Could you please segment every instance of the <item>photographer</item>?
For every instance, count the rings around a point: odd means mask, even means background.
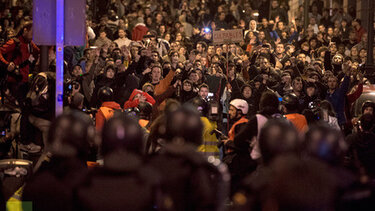
[[[95,49],[96,52],[92,52],[90,53],[85,65],[86,71],[87,72],[83,73],[83,68],[78,64],[75,65],[70,73],[70,75],[66,77],[64,88],[65,92],[65,98],[69,104],[72,102],[71,99],[75,94],[79,92],[84,95],[84,103],[85,107],[89,107],[89,103],[91,99],[93,90],[92,92],[91,84],[95,76],[95,71],[97,67],[100,49]],[[90,49],[89,49],[89,51],[95,51]]]

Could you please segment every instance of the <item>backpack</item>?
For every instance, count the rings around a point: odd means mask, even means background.
[[[26,98],[26,107],[25,105],[26,110],[30,111],[33,113],[42,114],[49,111],[49,109],[53,106],[55,90],[55,73],[49,72],[42,72],[38,74],[37,74],[32,81],[29,92],[27,93]]]
[[[250,155],[253,160],[259,159],[261,156],[259,145],[259,139],[261,131],[261,130],[263,127],[267,122],[269,118],[268,118],[261,114],[256,114],[257,122],[257,136],[252,138],[251,145],[252,147],[250,151]],[[271,119],[278,119],[283,118],[283,116],[279,114],[275,114],[271,116]]]

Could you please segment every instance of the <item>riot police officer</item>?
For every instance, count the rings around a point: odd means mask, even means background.
[[[87,172],[86,162],[89,152],[90,145],[93,145],[95,140],[95,129],[90,118],[86,115],[80,112],[72,112],[61,115],[53,122],[49,131],[48,141],[45,149],[52,154],[51,162],[44,162],[41,168],[25,186],[23,194],[23,201],[32,201],[33,210],[58,210],[65,211],[73,210],[73,195],[75,189],[83,182]]]
[[[136,119],[133,117],[124,113],[116,113],[109,121],[104,124],[102,135],[102,142],[101,146],[102,150],[104,165],[93,169],[85,180],[87,181],[77,190],[76,210],[89,210],[93,211],[100,210],[151,210],[154,206],[158,206],[157,198],[159,179],[158,173],[143,163],[144,144],[143,140],[143,132]]]
[[[159,126],[159,130],[164,140],[163,145],[159,153],[150,159],[150,164],[155,167],[161,172],[162,178],[162,190],[164,196],[160,210],[217,210],[222,208],[227,193],[226,186],[228,183],[229,177],[226,172],[226,168],[220,164],[220,161],[212,156],[207,159],[197,151],[198,146],[202,144],[202,122],[199,115],[195,109],[187,106],[183,106],[177,110],[166,115],[166,123]]]

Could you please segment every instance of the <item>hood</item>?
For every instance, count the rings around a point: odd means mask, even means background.
[[[257,22],[254,20],[250,20],[249,23],[249,31],[257,32]],[[251,27],[251,22],[255,22],[255,29],[252,30]]]
[[[134,89],[129,98],[129,100],[133,100],[133,99],[137,94],[141,94],[144,92],[140,91],[142,90]]]

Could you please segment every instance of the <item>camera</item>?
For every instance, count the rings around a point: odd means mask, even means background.
[[[73,89],[78,89],[80,85],[80,83],[74,80],[68,79],[67,79],[64,84],[64,91],[66,95],[70,95],[72,93]]]
[[[211,32],[211,29],[208,27],[204,27],[204,32],[207,33]]]
[[[184,75],[183,71],[179,68],[174,72],[178,73],[173,77],[177,80],[183,81]]]
[[[87,114],[91,114],[95,116],[96,112],[97,114],[97,109],[96,108],[86,109],[88,108],[83,108],[82,111],[83,112]]]
[[[304,114],[309,123],[313,123],[318,122],[325,119],[324,118],[324,117],[322,109],[320,107],[320,101],[313,101],[308,104],[308,109],[307,109],[303,111],[303,116]]]
[[[138,108],[136,107],[132,107],[134,108],[129,108],[124,110],[124,113],[129,116],[136,117],[138,117],[138,115],[140,112]]]
[[[220,118],[219,114],[220,106],[219,102],[212,99],[208,102],[208,114],[207,116],[209,120],[214,121],[219,121],[219,116]]]

